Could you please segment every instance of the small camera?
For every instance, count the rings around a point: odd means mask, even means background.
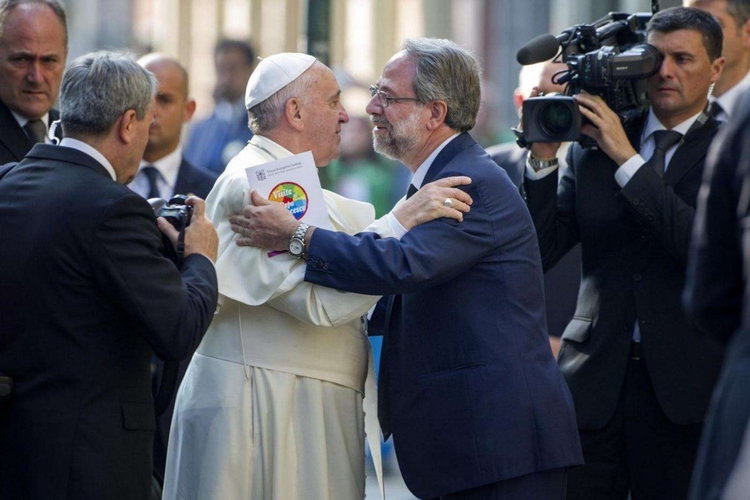
[[[185,204],[187,197],[184,195],[175,195],[164,205],[159,208],[156,208],[155,212],[157,217],[163,217],[174,227],[179,231],[189,226],[193,212],[193,207]]]

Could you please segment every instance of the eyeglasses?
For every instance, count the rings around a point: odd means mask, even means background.
[[[385,92],[378,89],[380,88],[376,85],[371,85],[370,88],[371,96],[373,97],[378,96],[378,104],[383,108],[387,108],[390,102],[413,101],[421,102],[419,98],[413,97],[391,97]]]

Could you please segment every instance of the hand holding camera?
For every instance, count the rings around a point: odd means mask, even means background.
[[[179,248],[183,245],[183,257],[196,253],[201,254],[216,262],[218,247],[218,235],[212,223],[205,215],[205,201],[195,196],[186,197],[182,196],[172,197],[167,205],[157,211],[157,221],[159,228],[168,238],[179,252]],[[184,242],[180,242],[181,234],[184,230]]]

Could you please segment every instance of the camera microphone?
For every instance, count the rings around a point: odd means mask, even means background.
[[[533,39],[520,48],[517,53],[517,61],[522,65],[530,65],[546,61],[554,57],[557,53],[560,46],[560,42],[558,38],[550,34],[543,34]],[[568,38],[567,34],[561,35],[561,37]]]

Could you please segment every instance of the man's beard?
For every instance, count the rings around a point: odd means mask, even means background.
[[[418,113],[414,113],[406,119],[399,122],[394,125],[382,117],[372,115],[371,120],[375,125],[385,127],[386,133],[379,133],[373,132],[373,146],[375,151],[393,160],[399,160],[405,156],[407,152],[415,147],[418,141],[418,127],[420,116]]]

